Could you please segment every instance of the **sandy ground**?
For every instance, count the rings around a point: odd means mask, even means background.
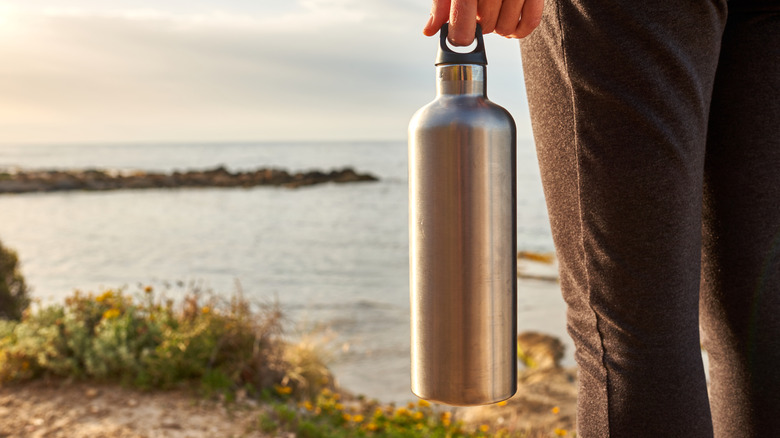
[[[0,438],[55,437],[80,438],[141,438],[270,437],[256,429],[259,416],[267,407],[245,399],[227,405],[217,400],[204,400],[189,390],[143,392],[114,385],[39,381],[25,384],[0,387]],[[492,430],[507,428],[511,430],[532,431],[531,437],[573,436],[576,396],[576,371],[572,369],[552,368],[552,369],[521,372],[518,393],[503,406],[495,406],[457,409],[455,416],[474,426],[489,424]],[[290,433],[276,436],[293,438]]]
[[[113,385],[98,385],[82,383],[55,383],[35,382],[0,388],[0,437],[7,438],[15,437],[120,438],[146,438],[169,437],[173,438],[230,437],[266,437],[267,435],[252,430],[263,407],[247,400],[227,406],[217,401],[203,400],[191,392],[182,390],[172,391],[142,392]]]
[[[530,437],[572,437],[576,429],[576,407],[577,393],[576,368],[556,368],[520,372],[517,393],[505,404],[461,409],[457,416],[468,424],[476,425],[487,424],[494,430],[505,428],[512,431],[527,431]]]

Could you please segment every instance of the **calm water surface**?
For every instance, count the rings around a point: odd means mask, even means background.
[[[224,295],[234,292],[238,284],[248,298],[259,301],[278,300],[289,317],[292,334],[316,326],[328,328],[330,346],[335,351],[331,366],[340,382],[348,389],[387,401],[403,401],[413,398],[409,390],[407,171],[406,143],[402,142],[363,143],[241,143],[219,144],[26,145],[0,145],[0,167],[79,169],[94,168],[167,171],[210,168],[222,164],[232,171],[274,166],[290,170],[330,169],[348,166],[380,176],[378,183],[328,184],[292,190],[280,188],[181,189],[0,195],[0,240],[19,252],[25,275],[35,297],[56,302],[77,289],[96,292],[99,288],[152,284],[162,291],[166,285],[193,281]],[[518,245],[521,250],[552,251],[552,243],[532,144],[521,142],[518,148]],[[556,283],[520,280],[518,306],[520,330],[539,330],[565,337],[563,303]],[[181,289],[174,287],[166,293],[174,295]]]

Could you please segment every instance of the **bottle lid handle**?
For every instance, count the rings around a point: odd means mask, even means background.
[[[481,26],[478,22],[476,25],[475,37],[477,44],[473,51],[466,53],[462,53],[456,52],[449,47],[447,39],[448,33],[448,23],[444,23],[441,28],[439,33],[440,39],[440,43],[435,65],[458,64],[468,64],[487,65],[487,60]]]

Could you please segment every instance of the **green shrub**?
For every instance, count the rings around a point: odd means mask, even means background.
[[[143,388],[167,388],[197,382],[206,395],[222,394],[229,400],[238,388],[253,394],[271,394],[276,397],[299,397],[321,389],[326,382],[332,381],[329,370],[312,354],[301,355],[309,349],[282,340],[281,313],[276,305],[253,307],[239,293],[224,303],[213,296],[205,298],[197,293],[189,294],[177,308],[171,301],[161,302],[149,286],[135,296],[116,290],[107,290],[96,296],[76,292],[65,300],[64,305],[51,305],[25,314],[20,322],[3,321],[0,325],[0,382],[21,381],[44,376],[53,376],[114,381]]]
[[[18,256],[14,250],[4,247],[0,241],[0,319],[20,320],[24,311],[29,306],[28,289],[19,268]]]

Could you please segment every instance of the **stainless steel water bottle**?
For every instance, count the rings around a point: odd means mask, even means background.
[[[475,49],[469,53],[458,53],[447,46],[447,27],[445,23],[440,32],[440,44],[436,63],[437,93],[436,99],[416,112],[409,125],[409,198],[412,391],[421,398],[454,405],[476,405],[494,403],[511,397],[516,391],[517,360],[516,347],[516,130],[514,121],[506,110],[488,100],[486,93],[486,55],[481,30],[477,28]]]

